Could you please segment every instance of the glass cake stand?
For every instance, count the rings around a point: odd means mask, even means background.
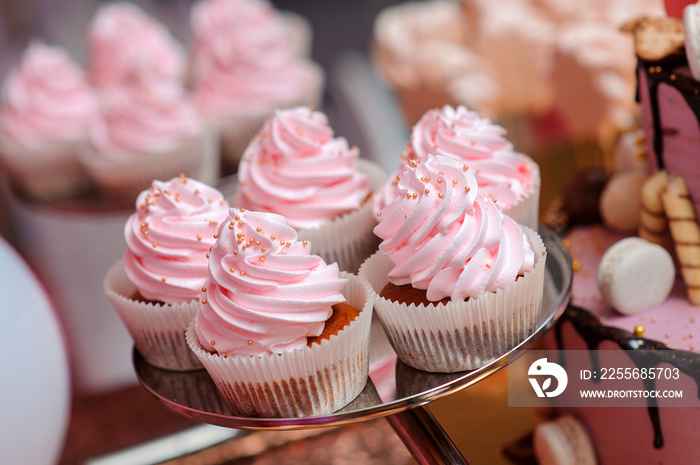
[[[370,376],[364,389],[356,399],[344,408],[330,415],[293,418],[259,418],[234,416],[220,395],[206,371],[176,372],[159,369],[148,364],[137,351],[133,351],[133,362],[139,382],[165,407],[183,416],[201,422],[230,428],[258,430],[287,430],[336,426],[385,417],[419,464],[466,464],[467,462],[445,431],[426,407],[428,403],[468,387],[493,374],[514,361],[522,352],[534,346],[563,313],[571,297],[572,267],[571,258],[560,238],[548,230],[540,228],[540,232],[548,251],[542,312],[535,330],[530,336],[509,352],[476,370],[456,373],[429,373],[411,368],[398,360],[386,337],[379,321],[375,318],[372,323],[370,347]]]

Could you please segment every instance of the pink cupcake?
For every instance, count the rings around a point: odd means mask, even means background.
[[[446,156],[467,164],[476,177],[481,192],[496,200],[498,206],[508,215],[517,221],[533,229],[537,229],[539,220],[540,174],[538,165],[530,158],[525,155],[514,152],[512,145],[505,137],[505,130],[499,126],[460,105],[456,109],[446,104],[444,107],[426,112],[412,130],[411,138],[401,156],[401,167],[389,178],[389,182],[377,198],[378,210],[389,204],[398,193],[398,184],[401,174],[408,169],[407,163],[412,160],[427,161],[429,154]]]
[[[9,73],[3,82],[0,112],[0,161],[14,186],[30,198],[42,201],[64,200],[78,195],[90,186],[89,178],[78,161],[78,153],[87,141],[89,124],[97,114],[96,100],[83,72],[63,49],[34,41],[27,48],[20,61]]]
[[[192,67],[192,79],[197,102],[202,113],[220,131],[222,159],[230,171],[234,171],[245,148],[255,134],[275,109],[303,105],[320,106],[325,75],[319,65],[300,55],[298,37],[279,12],[267,0],[202,0],[194,5],[191,12],[191,22],[193,34]]]
[[[175,88],[158,90],[141,87],[116,86],[101,91],[100,114],[93,122],[90,128],[90,145],[80,153],[81,161],[97,183],[105,197],[117,204],[122,205],[135,197],[150,185],[152,179],[169,179],[181,173],[208,183],[213,183],[217,176],[212,169],[213,149],[211,135],[205,126],[192,100],[181,91]]]
[[[184,86],[186,63],[185,51],[164,26],[144,13],[138,6],[128,3],[115,3],[101,7],[91,22],[88,34],[90,77],[99,90],[100,104],[100,116],[91,126],[89,148],[82,153],[81,160],[106,197],[118,203],[129,202],[151,183],[151,179],[169,179],[182,173],[211,184],[219,177],[219,159],[213,132],[206,124]]]
[[[370,197],[371,192],[383,185],[385,177],[381,168],[366,160],[360,160],[358,148],[350,146],[345,138],[335,136],[325,114],[308,107],[296,107],[291,109],[275,111],[245,151],[238,173],[239,185],[234,197],[234,205],[257,211],[275,213],[285,216],[290,225],[297,229],[300,239],[310,240],[314,245],[313,251],[329,262],[337,262],[342,270],[356,272],[363,260],[377,249],[377,241],[371,231],[376,222]]]
[[[136,85],[148,87],[176,86],[180,87],[184,84],[186,69],[186,56],[183,48],[175,39],[165,26],[149,16],[134,3],[118,2],[101,6],[90,23],[87,35],[89,70],[90,78],[93,84],[100,89],[117,85]]]
[[[148,362],[158,367],[175,370],[187,370],[201,367],[187,346],[184,338],[185,330],[198,311],[200,294],[207,276],[208,253],[214,244],[218,229],[228,214],[229,205],[219,191],[203,183],[181,176],[166,182],[154,181],[151,187],[140,194],[136,202],[136,210],[128,219],[124,230],[127,246],[123,259],[111,267],[104,281],[105,293],[117,311],[132,337],[136,347]]]
[[[382,239],[378,252],[363,263],[359,274],[369,282],[377,294],[375,310],[398,357],[409,366],[430,372],[454,372],[475,369],[504,354],[529,336],[535,328],[542,306],[546,252],[543,242],[535,231],[521,226],[498,209],[492,200],[482,193],[472,169],[452,158],[430,155],[427,161],[414,163],[403,173],[398,185],[399,195],[380,212],[382,220],[373,231]]]
[[[201,307],[187,334],[188,345],[201,361],[236,416],[290,417],[328,414],[341,408],[357,397],[366,384],[369,365],[369,333],[372,315],[373,294],[366,282],[353,275],[340,273],[337,264],[327,265],[321,257],[311,254],[311,243],[298,241],[296,232],[282,216],[232,208],[229,216],[221,227],[209,261],[209,277],[202,290]]]

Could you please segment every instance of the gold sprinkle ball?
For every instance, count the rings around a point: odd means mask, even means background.
[[[633,334],[638,337],[642,337],[644,334],[645,330],[644,326],[640,325],[637,325],[634,327]]]

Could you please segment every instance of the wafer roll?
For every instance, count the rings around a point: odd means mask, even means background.
[[[676,251],[681,267],[682,275],[687,288],[689,300],[694,305],[700,305],[700,231],[691,199],[684,180],[679,176],[670,176],[667,188],[662,195],[662,200],[669,224],[669,228],[674,241]]]
[[[651,175],[644,183],[642,187],[640,216],[639,237],[645,239],[649,242],[664,246],[668,245],[669,235],[668,222],[661,196],[666,189],[669,181],[669,176],[667,172],[663,170]]]

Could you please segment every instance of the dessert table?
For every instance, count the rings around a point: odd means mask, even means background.
[[[430,373],[414,369],[397,360],[378,319],[373,320],[370,345],[370,376],[364,389],[356,399],[344,408],[330,415],[295,418],[259,418],[234,416],[205,371],[175,372],[159,369],[148,364],[137,351],[132,352],[134,368],[141,385],[166,408],[184,417],[203,423],[242,430],[300,430],[344,425],[381,418],[386,419],[419,464],[448,464],[469,463],[427,407],[429,403],[476,384],[512,363],[526,350],[534,346],[563,313],[571,297],[572,265],[568,250],[556,235],[545,229],[540,230],[548,252],[542,312],[533,333],[512,350],[478,369],[459,373]]]

